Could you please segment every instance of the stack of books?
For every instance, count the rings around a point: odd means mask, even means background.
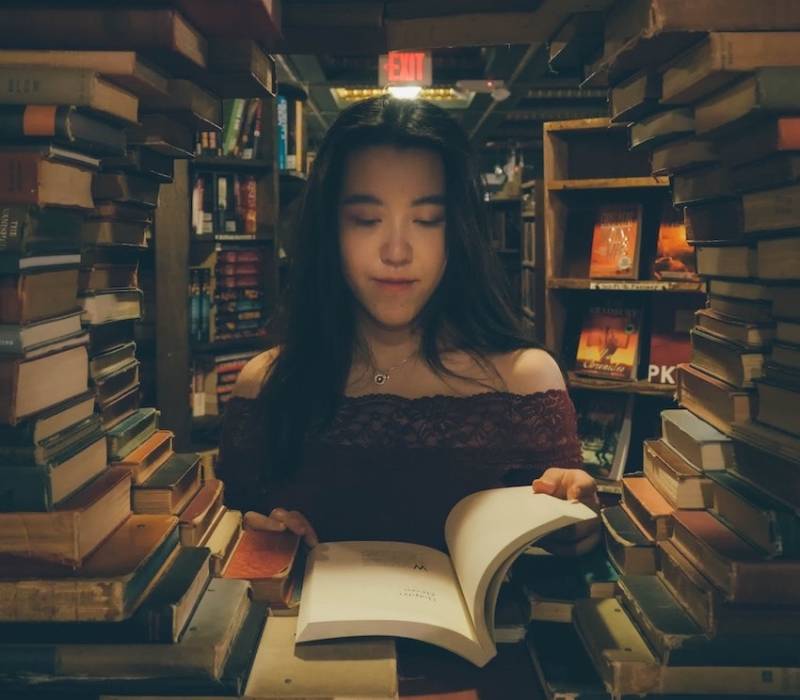
[[[172,452],[173,434],[159,427],[159,411],[141,405],[136,327],[144,308],[138,267],[151,237],[160,184],[172,181],[174,157],[191,157],[197,128],[216,128],[221,119],[219,99],[183,77],[207,66],[204,37],[175,10],[36,9],[1,12],[20,49],[0,51],[0,332],[0,633],[0,694],[14,698],[36,690],[62,692],[170,692],[241,695],[265,625],[267,604],[252,601],[250,581],[213,579],[226,565],[241,534],[241,514],[223,506],[223,484],[202,471],[197,454]],[[126,27],[111,39],[96,27]],[[150,51],[147,61],[136,51],[141,45]],[[153,40],[151,26],[165,30]]]
[[[583,680],[590,687],[616,695],[645,693],[775,695],[800,695],[800,597],[796,583],[800,578],[800,426],[794,409],[800,396],[800,341],[797,306],[800,301],[800,210],[797,206],[800,176],[793,150],[800,150],[800,123],[794,115],[800,108],[800,32],[800,13],[782,3],[739,4],[734,13],[727,3],[681,4],[651,0],[651,12],[638,33],[616,44],[607,37],[604,69],[611,82],[612,119],[631,123],[631,148],[650,148],[653,173],[672,176],[674,204],[683,207],[689,242],[696,247],[698,272],[708,283],[707,306],[696,313],[690,361],[679,366],[677,377],[679,409],[663,411],[661,438],[644,442],[644,474],[624,477],[622,503],[603,511],[607,548],[620,573],[616,598],[576,603],[573,629],[563,635],[563,648],[584,649],[592,661]],[[540,639],[535,640],[542,671],[552,662]],[[698,30],[717,30],[703,37]]]

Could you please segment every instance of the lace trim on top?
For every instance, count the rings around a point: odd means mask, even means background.
[[[344,398],[332,422],[316,439],[322,443],[363,447],[448,448],[483,448],[522,449],[545,452],[573,450],[577,447],[575,410],[567,392],[555,389],[531,394],[515,394],[507,392],[490,392],[466,396],[437,395],[415,398],[406,398],[389,394],[375,394]]]

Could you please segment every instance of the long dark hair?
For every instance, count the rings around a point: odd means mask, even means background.
[[[420,315],[421,355],[437,374],[451,374],[440,359],[443,348],[467,351],[486,366],[486,355],[537,345],[525,335],[509,301],[508,286],[495,254],[491,252],[488,218],[482,199],[482,187],[465,132],[444,110],[430,103],[383,96],[358,103],[343,111],[324,137],[307,183],[295,227],[289,284],[283,309],[281,349],[260,396],[265,403],[268,468],[272,476],[288,475],[301,456],[303,442],[308,434],[323,427],[333,415],[343,395],[357,344],[354,299],[342,273],[337,211],[347,157],[357,149],[378,145],[429,149],[440,155],[444,165],[446,189],[446,241],[447,263],[442,280]]]

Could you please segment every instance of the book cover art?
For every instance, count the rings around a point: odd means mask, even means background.
[[[630,440],[633,396],[619,393],[589,391],[579,392],[574,394],[582,459],[585,468],[594,478],[606,481],[616,481],[621,478],[625,468]]]
[[[682,210],[673,206],[670,202],[666,202],[661,215],[658,232],[656,257],[652,267],[652,275],[655,279],[674,280],[694,280],[698,279],[694,247],[688,244],[686,227]]]
[[[593,233],[589,274],[590,278],[636,279],[638,275],[639,248],[642,219],[642,205],[635,203],[602,205],[597,209]]]
[[[651,319],[650,350],[648,368],[648,382],[655,383],[676,385],[675,372],[678,364],[691,362],[692,351],[689,332],[694,324],[694,312],[703,305],[703,297],[696,298],[693,294],[690,298],[675,299],[675,295],[667,299],[655,295],[652,300]]]
[[[640,309],[634,307],[612,306],[610,307],[592,307],[588,309],[584,318],[579,340],[575,365],[575,373],[609,379],[630,380],[635,379],[638,362],[641,313]]]

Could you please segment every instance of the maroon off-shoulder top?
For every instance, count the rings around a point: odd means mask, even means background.
[[[235,397],[226,406],[217,474],[224,482],[227,507],[267,513],[276,506],[302,511],[313,525],[321,540],[370,539],[409,541],[442,548],[445,517],[454,504],[469,493],[492,487],[527,484],[549,466],[582,468],[574,407],[566,391],[553,390],[525,395],[497,392],[466,396],[434,396],[410,399],[382,394],[344,398],[330,426],[307,441],[304,458],[289,482],[271,482],[265,476],[264,419],[261,401]]]

